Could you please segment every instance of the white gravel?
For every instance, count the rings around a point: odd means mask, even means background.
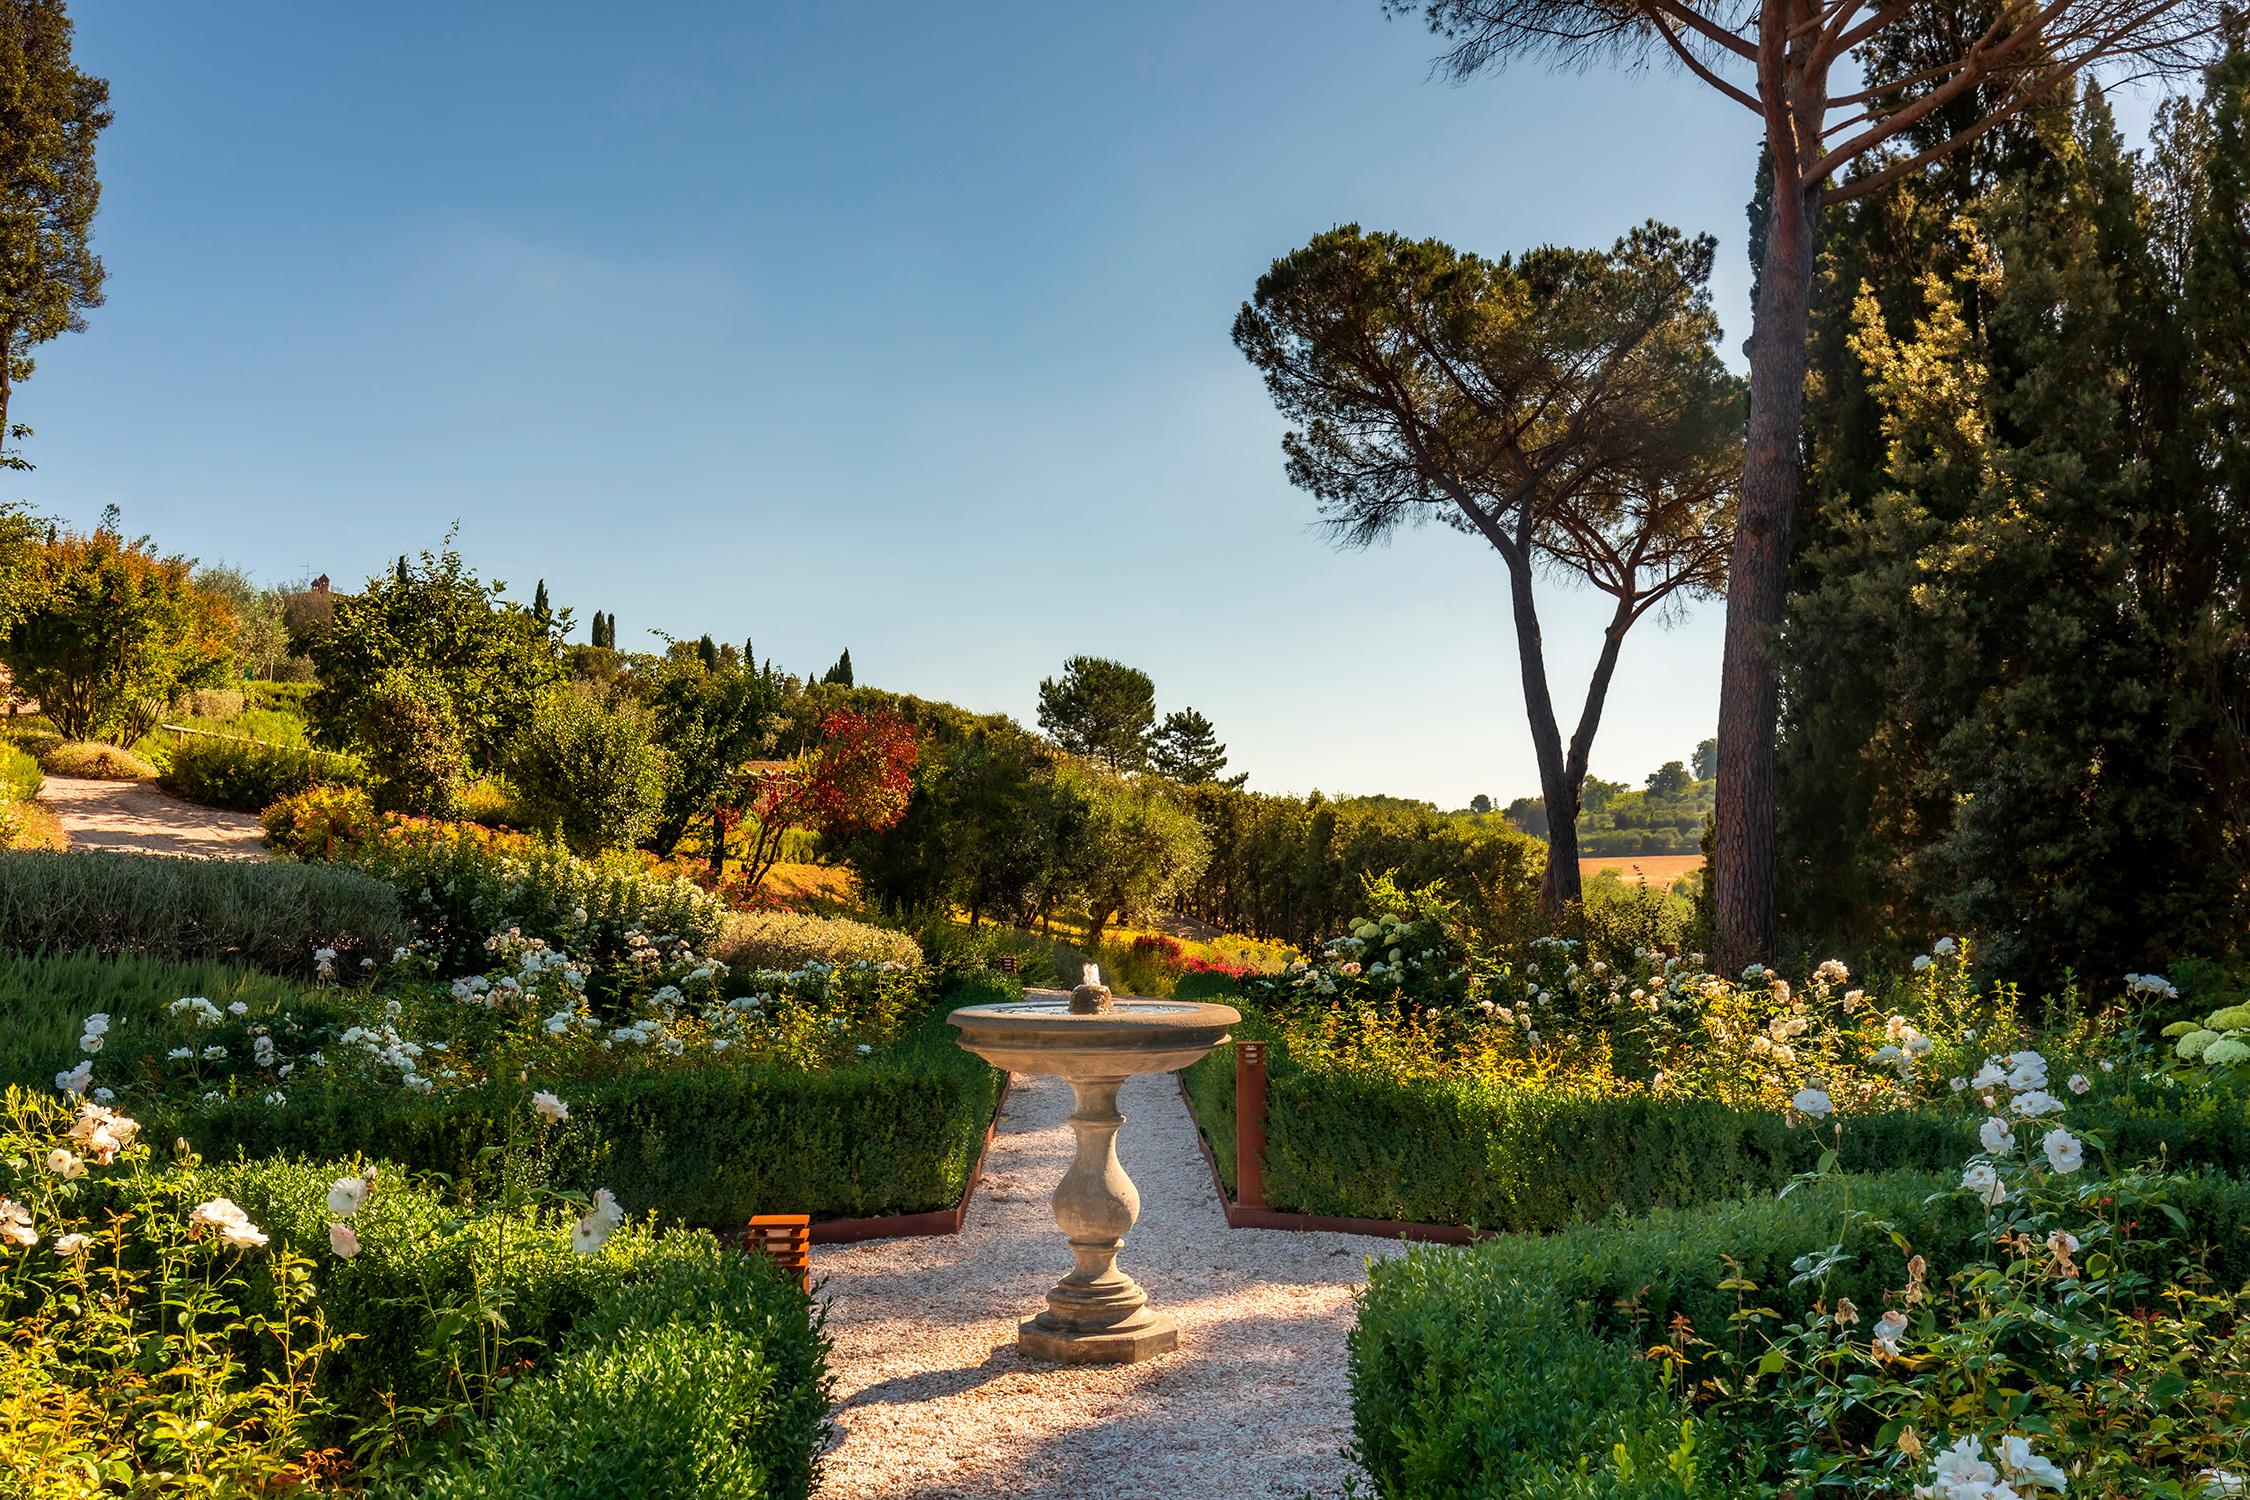
[[[1015,1328],[1071,1263],[1048,1201],[1072,1154],[1069,1087],[1056,1078],[1017,1078],[961,1234],[815,1248],[813,1268],[829,1301],[841,1432],[818,1493],[827,1500],[1012,1496],[1030,1500],[1178,1500],[1182,1497],[1339,1495],[1349,1468],[1341,1452],[1350,1435],[1344,1342],[1368,1259],[1398,1254],[1398,1244],[1366,1237],[1229,1229],[1172,1075],[1137,1077],[1123,1089],[1119,1157],[1142,1194],[1141,1216],[1119,1262],[1182,1327],[1179,1351],[1138,1365],[1062,1368],[1030,1362],[1015,1351]]]

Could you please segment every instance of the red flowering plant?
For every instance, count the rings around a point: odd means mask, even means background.
[[[742,857],[741,885],[754,890],[780,860],[787,833],[811,830],[830,840],[885,830],[897,824],[907,809],[920,747],[911,723],[889,710],[864,713],[839,709],[820,720],[820,744],[790,762],[753,765],[740,774],[722,796],[718,824],[730,834],[741,823],[753,824],[749,848]]]

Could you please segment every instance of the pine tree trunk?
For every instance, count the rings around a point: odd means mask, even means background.
[[[1510,558],[1511,594],[1524,698],[1548,817],[1548,859],[1539,897],[1542,916],[1557,918],[1581,896],[1576,836],[1579,790],[1569,774],[1544,666],[1543,643],[1533,595],[1533,579],[1527,552],[1522,565]]]
[[[1795,515],[1803,479],[1802,423],[1818,197],[1776,185],[1748,351],[1751,390],[1743,485],[1730,564],[1720,702],[1713,872],[1716,924],[1715,966],[1722,974],[1773,957],[1778,943],[1775,848],[1775,747],[1779,706],[1775,637],[1782,618]]]

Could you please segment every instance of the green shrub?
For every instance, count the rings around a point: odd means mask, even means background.
[[[442,817],[450,815],[458,792],[468,779],[467,743],[464,729],[443,689],[427,676],[403,667],[383,672],[358,701],[349,742],[365,746],[371,779],[378,803],[386,809],[418,815]]]
[[[441,975],[482,973],[488,958],[486,939],[511,927],[541,938],[594,965],[598,1000],[604,970],[623,955],[632,932],[679,937],[700,953],[713,953],[727,909],[720,900],[686,880],[655,877],[636,856],[613,854],[587,860],[535,839],[463,825],[419,822],[386,822],[377,837],[339,852],[337,858],[391,885]]]
[[[1544,1488],[1585,1454],[1600,1463],[1609,1433],[1677,1436],[1680,1418],[1659,1400],[1657,1367],[1640,1351],[1673,1336],[1678,1318],[1700,1339],[1731,1348],[1741,1306],[1768,1308],[1784,1323],[1841,1296],[1872,1309],[1905,1280],[1905,1257],[1919,1251],[1938,1267],[1972,1258],[1989,1229],[1982,1209],[1947,1176],[1897,1173],[1827,1178],[1788,1195],[1712,1204],[1548,1235],[1504,1235],[1462,1251],[1415,1248],[1398,1260],[1374,1265],[1349,1344],[1357,1454],[1386,1497],[1528,1497],[1545,1494],[1686,1495],[1758,1492],[1755,1488],[1663,1488],[1680,1477],[1631,1464],[1648,1488]],[[2208,1273],[2221,1286],[2238,1286],[2250,1272],[2250,1242],[2238,1231],[2250,1204],[2250,1183],[2205,1176],[2150,1184],[2152,1221],[2160,1201],[2178,1212],[2187,1242],[2212,1247]],[[1697,1484],[1724,1459],[1758,1468],[1769,1435],[1696,1423]],[[2175,1276],[2174,1245],[2159,1241],[2135,1260],[2129,1240],[2111,1243],[2130,1273]],[[1799,1277],[1802,1256],[1840,1248],[1826,1276]]]
[[[1272,1207],[1301,1212],[1514,1230],[1551,1230],[1611,1215],[1693,1205],[1777,1188],[1818,1161],[1823,1139],[1777,1112],[1741,1109],[1707,1098],[1600,1092],[1555,1085],[1503,1085],[1469,1077],[1398,1077],[1363,1068],[1298,1068],[1281,1047],[1271,1047],[1264,1185]],[[2111,1084],[2076,1107],[2075,1118],[2106,1140],[2113,1159],[2236,1172],[2250,1171],[2250,1090],[2225,1086],[2187,1091],[2158,1078]],[[1852,1171],[1942,1167],[1958,1159],[1963,1116],[1947,1107],[1853,1116],[1844,1132],[1842,1164]],[[1235,1181],[1233,1058],[1222,1052],[1197,1063],[1185,1076],[1195,1113],[1229,1186]],[[1234,1031],[1239,1038],[1271,1036],[1253,1015]]]
[[[1705,1424],[1681,1418],[1659,1385],[1659,1369],[1628,1347],[1596,1335],[1586,1317],[1537,1284],[1471,1281],[1458,1264],[1415,1253],[1401,1262],[1376,1264],[1349,1345],[1357,1458],[1387,1500],[1722,1500],[1759,1490],[1736,1483],[1749,1454],[1725,1451]]]
[[[320,687],[317,681],[308,680],[278,681],[246,680],[241,686],[249,702],[257,708],[282,711],[301,718],[304,714],[306,699]]]
[[[59,776],[119,780],[145,780],[155,777],[155,769],[148,761],[119,746],[93,741],[59,741],[39,754],[40,765],[46,773]]]
[[[411,936],[395,893],[381,881],[347,869],[302,865],[159,858],[130,853],[0,851],[0,952],[136,954],[176,960],[230,959],[279,973],[308,973],[316,948],[335,948],[347,965],[363,954],[384,957]]]
[[[244,713],[249,697],[243,690],[232,688],[196,688],[183,695],[174,705],[176,713],[181,716],[221,721],[233,719]]]
[[[358,787],[314,786],[273,800],[260,814],[266,844],[280,852],[309,860],[334,860],[352,847],[377,837],[384,824],[369,795]]]
[[[953,1029],[935,1015],[917,1034],[895,1049],[833,1071],[771,1063],[634,1074],[569,1086],[570,1118],[553,1132],[548,1170],[562,1180],[603,1183],[631,1213],[653,1212],[664,1222],[737,1230],[755,1212],[807,1212],[826,1219],[945,1209],[960,1200],[996,1105],[1002,1076],[953,1042]],[[300,1075],[284,1112],[248,1093],[171,1116],[148,1110],[151,1126],[188,1135],[215,1157],[358,1151],[463,1180],[489,1182],[522,1090],[489,1087],[431,1096],[330,1087],[316,1076]]]
[[[0,800],[21,801],[35,797],[43,786],[44,774],[36,758],[14,743],[0,742]]]
[[[462,1461],[412,1492],[442,1500],[543,1500],[556,1496],[603,1500],[617,1495],[805,1498],[829,1431],[825,1340],[803,1297],[762,1258],[722,1250],[709,1240],[683,1240],[679,1251],[653,1260],[646,1277],[607,1296],[581,1321],[554,1367],[512,1391]]]
[[[733,967],[755,969],[793,969],[810,960],[831,964],[846,964],[857,961],[918,966],[924,958],[919,944],[907,933],[855,921],[782,912],[728,913],[713,952]]]
[[[583,855],[637,846],[653,827],[664,792],[663,758],[652,742],[650,722],[638,706],[611,704],[573,685],[559,684],[544,691],[535,702],[528,727],[512,741],[506,766],[529,827],[558,835],[573,852]]]
[[[297,1433],[361,1454],[367,1477],[415,1495],[465,1479],[468,1494],[603,1493],[545,1484],[489,1490],[478,1482],[549,1454],[560,1460],[616,1450],[656,1462],[650,1426],[697,1416],[678,1381],[720,1375],[710,1417],[755,1465],[723,1472],[759,1476],[764,1488],[648,1492],[806,1495],[825,1430],[829,1393],[819,1312],[795,1283],[767,1261],[693,1234],[658,1235],[642,1223],[621,1224],[594,1255],[575,1253],[568,1233],[575,1211],[464,1203],[453,1191],[381,1165],[372,1191],[351,1219],[357,1253],[340,1257],[331,1246],[330,1183],[366,1171],[366,1162],[263,1161],[210,1166],[188,1155],[159,1165],[144,1123],[141,1144],[72,1183],[56,1183],[39,1164],[72,1115],[53,1098],[15,1090],[0,1101],[0,1193],[30,1204],[42,1228],[93,1231],[106,1287],[119,1274],[138,1290],[169,1248],[168,1298],[191,1289],[202,1329],[230,1319],[243,1337],[218,1343],[225,1365],[210,1374],[211,1345],[162,1339],[153,1321],[183,1304],[142,1295],[103,1314],[100,1331],[113,1339],[130,1322],[142,1357],[219,1380],[190,1388],[204,1404],[188,1416],[225,1418],[211,1399],[268,1379],[287,1382],[318,1430]],[[223,1197],[237,1205],[265,1238],[232,1272],[179,1279],[178,1243],[194,1205]],[[34,1348],[53,1313],[74,1329],[85,1317],[67,1279],[32,1272],[0,1279],[0,1318]],[[626,1347],[664,1349],[664,1370],[641,1372],[644,1406],[593,1399],[583,1367]],[[284,1302],[302,1337],[315,1314],[342,1346],[307,1367],[250,1331],[284,1313]],[[65,1386],[98,1395],[121,1387],[93,1349],[68,1347],[44,1351]],[[149,1414],[167,1414],[164,1383],[137,1379],[123,1372]],[[223,1434],[229,1444],[257,1437],[249,1430]],[[318,1406],[301,1403],[308,1377]],[[721,1350],[716,1366],[692,1351]],[[265,1273],[293,1262],[286,1281]]]
[[[190,736],[170,746],[158,781],[165,789],[187,800],[214,807],[258,813],[280,799],[298,794],[316,785],[357,786],[364,773],[354,758],[304,748],[205,736]]]

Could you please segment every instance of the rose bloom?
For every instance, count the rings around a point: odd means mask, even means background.
[[[47,1153],[46,1166],[50,1172],[67,1181],[83,1177],[86,1171],[83,1160],[74,1153],[64,1148],[57,1148]]]
[[[360,1245],[356,1232],[348,1224],[334,1223],[329,1226],[329,1239],[332,1250],[339,1258],[348,1259],[358,1256]]]

